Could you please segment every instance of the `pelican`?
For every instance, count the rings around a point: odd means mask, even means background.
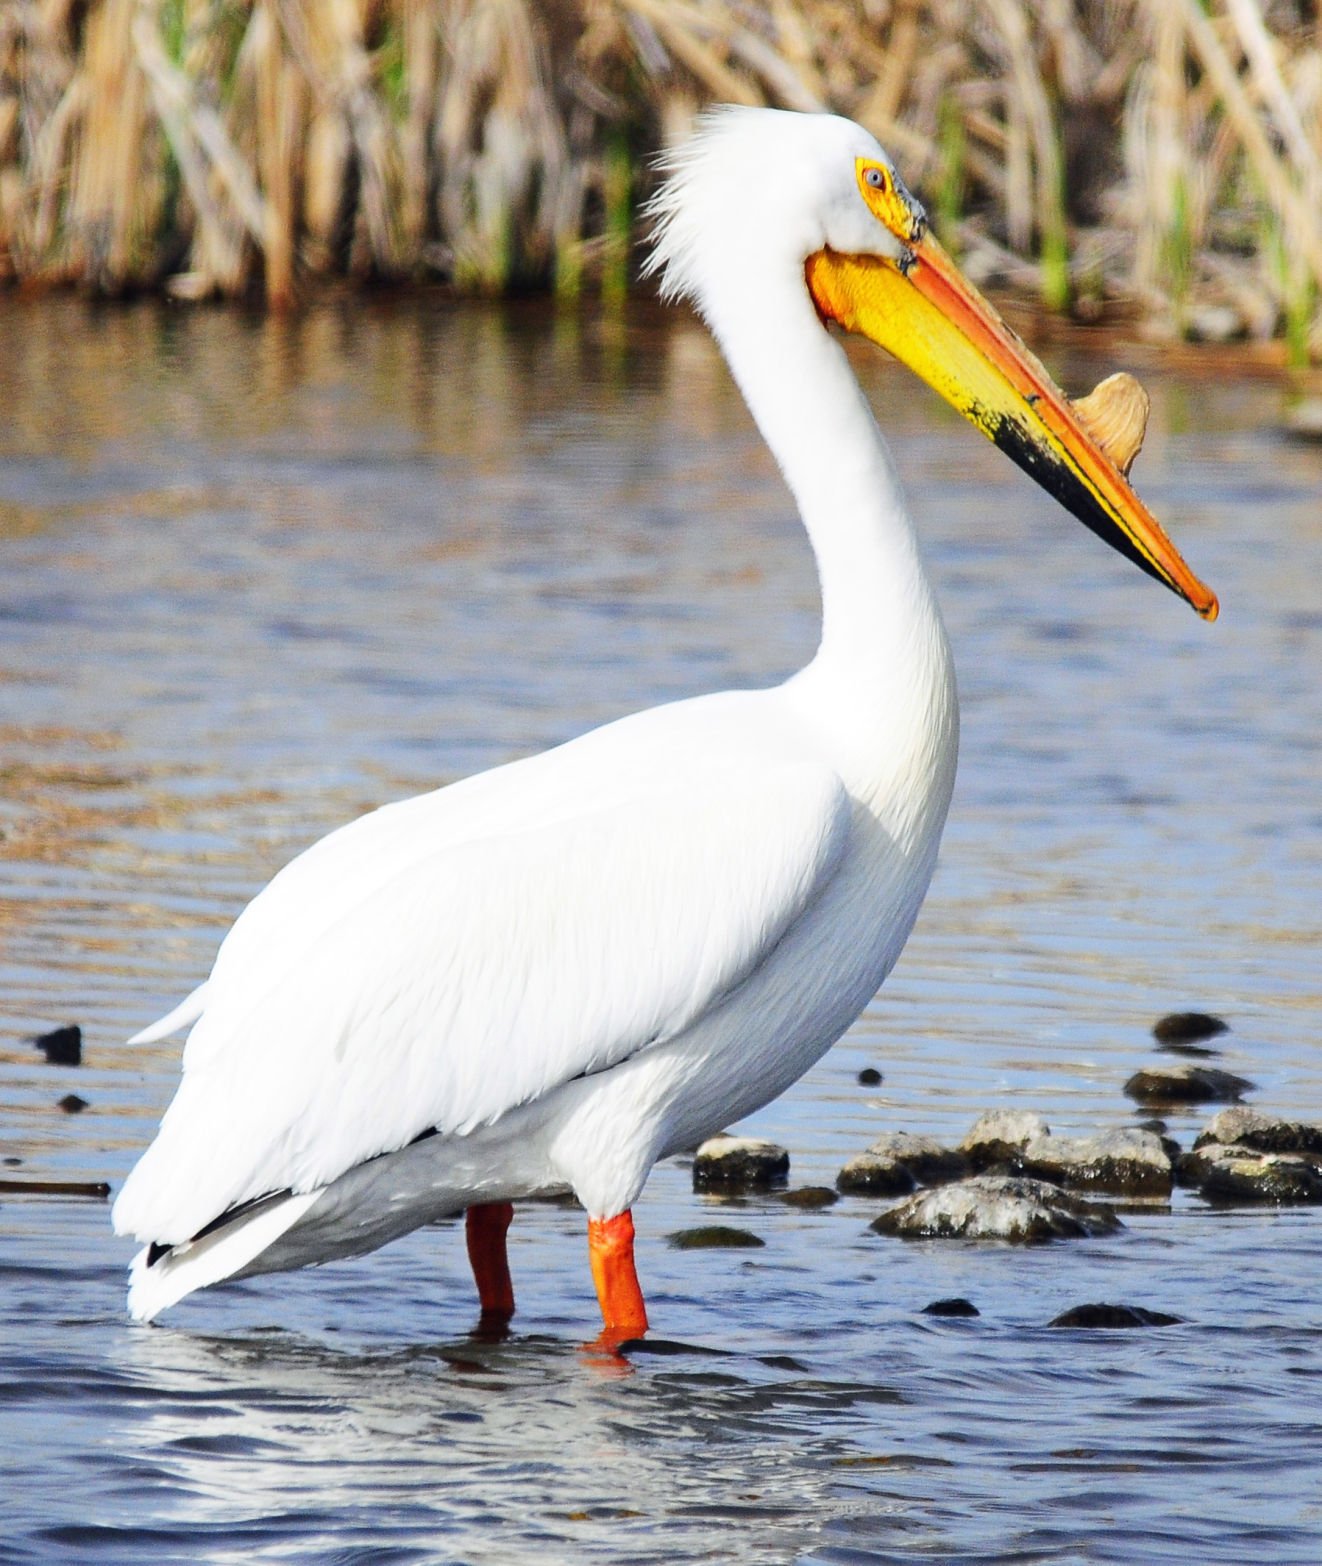
[[[652,212],[658,230],[650,265],[668,298],[690,300],[708,323],[796,501],[815,554],[823,606],[820,647],[806,667],[775,688],[720,692],[639,712],[550,750],[364,815],[299,854],[239,915],[200,988],[132,1042],[156,1041],[190,1024],[178,1091],[114,1205],[115,1229],[143,1243],[130,1268],[129,1312],[144,1321],[204,1285],[366,1253],[425,1222],[462,1211],[483,1320],[506,1322],[515,1308],[504,1242],[515,1199],[568,1189],[586,1209],[590,1262],[607,1342],[645,1333],[648,1315],[634,1265],[632,1208],[654,1163],[761,1108],[797,1080],[861,1013],[897,960],[930,882],[955,775],[959,715],[950,648],[888,451],[832,327],[868,337],[907,364],[1092,530],[1211,620],[1218,606],[1126,482],[1127,453],[1094,410],[1072,403],[941,249],[889,156],[860,126],[832,116],[727,108],[710,114],[670,163]]]

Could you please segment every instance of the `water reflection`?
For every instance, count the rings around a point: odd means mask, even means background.
[[[465,1339],[358,1355],[280,1336],[217,1339],[169,1331],[131,1332],[120,1368],[136,1407],[113,1445],[165,1486],[171,1502],[158,1513],[159,1526],[201,1538],[209,1529],[254,1524],[248,1548],[276,1559],[282,1545],[279,1519],[295,1517],[303,1549],[324,1529],[327,1549],[368,1543],[427,1549],[444,1559],[447,1539],[462,1539],[462,1558],[508,1561],[527,1551],[555,1559],[598,1552],[605,1531],[616,1558],[664,1561],[709,1555],[714,1527],[753,1557],[792,1556],[811,1538],[834,1479],[810,1424],[834,1422],[872,1394],[857,1387],[809,1382],[736,1358],[728,1367],[707,1355],[678,1353],[663,1372],[637,1377],[610,1374],[590,1356],[561,1340],[529,1337],[495,1348]]]

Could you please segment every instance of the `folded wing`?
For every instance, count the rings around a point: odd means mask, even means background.
[[[251,906],[222,950],[205,992],[205,1011],[189,1039],[182,1083],[155,1141],[126,1183],[115,1210],[116,1229],[166,1244],[183,1241],[237,1203],[278,1190],[311,1191],[371,1156],[403,1146],[427,1130],[459,1135],[580,1076],[610,1067],[692,1025],[755,970],[830,881],[849,837],[851,804],[836,775],[823,765],[761,759],[690,767],[668,780],[635,776],[603,802],[575,806],[566,795],[543,821],[500,830],[501,809],[476,816],[459,842],[427,828],[426,810],[445,811],[452,789],[405,804],[389,835],[373,817],[315,845],[315,874],[290,866]]]

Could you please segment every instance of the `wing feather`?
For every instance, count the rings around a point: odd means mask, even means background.
[[[251,934],[220,955],[206,989],[206,1009],[188,1042],[183,1080],[156,1141],[129,1178],[115,1210],[116,1228],[156,1241],[181,1242],[234,1203],[277,1189],[312,1190],[369,1157],[404,1145],[428,1128],[461,1134],[578,1076],[604,1069],[685,1029],[752,973],[830,880],[848,839],[851,804],[837,776],[822,764],[761,759],[684,767],[678,777],[634,776],[602,803],[572,805],[563,792],[546,820],[497,831],[502,811],[479,810],[466,831],[417,832],[411,856],[375,830],[387,869],[363,875],[364,849],[351,830],[317,844],[315,876],[282,873],[252,906],[269,937],[305,911],[316,938],[288,935],[273,958]],[[334,884],[337,856],[344,879],[330,909],[306,906],[309,886]],[[430,797],[433,812],[455,789]]]

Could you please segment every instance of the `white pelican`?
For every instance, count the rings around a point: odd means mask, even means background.
[[[715,112],[675,158],[653,210],[659,230],[652,264],[669,296],[690,298],[709,323],[798,504],[820,571],[823,624],[819,652],[777,688],[724,692],[637,713],[549,751],[365,815],[302,852],[250,903],[221,944],[209,979],[136,1041],[156,1040],[191,1022],[178,1092],[113,1209],[116,1229],[145,1243],[131,1265],[130,1312],[145,1320],[205,1284],[364,1253],[425,1222],[463,1209],[483,1316],[504,1321],[514,1309],[504,1241],[514,1198],[569,1188],[587,1209],[590,1260],[608,1342],[646,1331],[630,1211],[654,1162],[752,1113],[791,1085],[857,1017],[898,958],[930,881],[954,778],[959,720],[950,649],[889,455],[829,322],[871,338],[908,364],[1093,530],[1212,619],[1217,606],[1127,484],[1120,447],[1072,404],[944,254],[882,147],[856,124],[834,117],[741,109]]]

